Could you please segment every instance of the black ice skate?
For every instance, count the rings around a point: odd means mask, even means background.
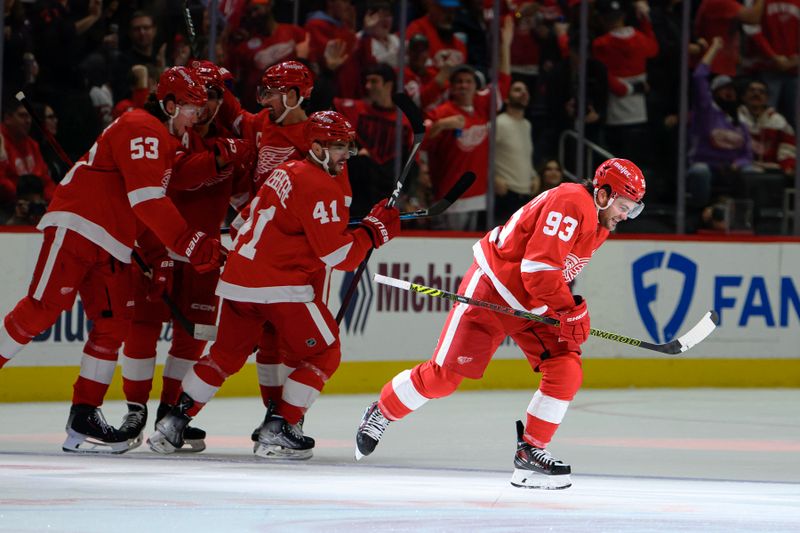
[[[124,415],[122,423],[119,429],[120,432],[126,435],[129,441],[130,449],[138,448],[142,443],[143,439],[143,431],[146,424],[148,414],[146,405],[133,402],[128,402],[128,412]]]
[[[76,453],[117,454],[123,453],[131,449],[127,435],[107,423],[100,408],[88,405],[79,404],[72,406],[66,427],[67,437],[62,446],[62,451]]]
[[[391,421],[384,416],[379,407],[377,402],[373,402],[366,410],[363,416],[357,431],[356,438],[355,458],[357,461],[373,452],[387,427]]]
[[[156,422],[156,431],[148,438],[147,442],[152,451],[162,454],[171,454],[182,448],[185,442],[184,435],[184,431],[191,420],[190,416],[186,414],[189,408],[195,403],[186,393],[182,393],[177,404],[164,416]]]
[[[258,441],[254,445],[254,454],[262,458],[273,459],[306,460],[312,457],[315,444],[314,439],[303,435],[301,424],[289,424],[282,416],[268,410],[268,416],[261,428],[258,437]]]
[[[207,447],[204,440],[206,437],[206,432],[202,429],[187,425],[183,431],[184,446],[175,450],[175,453],[198,453],[203,451]],[[172,405],[161,402],[157,410],[156,420],[156,424],[174,408]]]
[[[251,440],[255,443],[259,443],[259,435],[262,429],[272,418],[276,408],[274,403],[269,402],[264,419],[259,426],[255,428],[251,435]],[[300,420],[296,425],[300,430],[302,432],[305,417],[303,415]],[[311,442],[312,449],[314,447],[315,443],[314,439],[307,436],[303,436]],[[254,452],[257,446],[258,445],[254,445]]]
[[[547,450],[534,447],[523,440],[524,426],[521,421],[517,421],[517,449],[514,459],[515,468],[511,480],[511,484],[516,487],[527,488],[552,489],[564,489],[571,486],[570,476],[572,467],[554,458]]]

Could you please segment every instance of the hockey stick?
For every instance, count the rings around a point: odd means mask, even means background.
[[[393,102],[405,116],[411,125],[413,133],[413,143],[412,148],[399,177],[398,177],[395,188],[388,200],[386,205],[389,209],[396,204],[408,173],[425,135],[425,127],[421,110],[405,92],[397,92],[392,95]],[[336,316],[336,323],[340,324],[351,302],[364,271],[374,249],[370,249],[356,271],[342,300],[341,306]]]
[[[216,335],[216,326],[200,325],[196,325],[189,321],[168,295],[165,293],[161,295],[164,301],[172,312],[174,318],[197,340],[214,340]],[[31,116],[32,121],[43,134],[47,141],[59,157],[70,167],[75,165],[55,138],[45,127],[41,120],[36,113],[23,91],[19,91],[15,96]],[[139,254],[134,250],[132,250],[132,257],[142,271],[148,278],[152,278],[152,274],[149,268]],[[211,331],[206,328],[213,328],[213,334]]]
[[[429,207],[424,209],[419,209],[414,211],[401,213],[399,216],[400,220],[413,220],[440,215],[444,212],[471,186],[475,179],[475,174],[469,170],[463,174],[459,180],[444,197]],[[348,222],[348,226],[354,226],[359,224],[363,218],[351,218]],[[223,234],[229,234],[231,227],[224,227],[219,230]]]
[[[190,10],[188,4],[188,0],[184,0],[182,4],[183,8],[183,15],[185,23],[189,41],[191,53],[193,58],[198,58],[198,53],[196,43],[196,34]]]
[[[196,340],[213,341],[216,339],[217,329],[216,325],[196,324],[188,320],[175,303],[165,292],[162,296],[164,302],[170,310],[173,316],[190,335]],[[147,278],[152,280],[153,275],[152,271],[139,254],[134,251],[132,257]]]
[[[443,197],[428,208],[400,214],[400,220],[413,220],[440,215],[446,211],[451,205],[457,201],[460,197],[474,182],[476,177],[473,172],[469,171],[462,174],[458,181]],[[361,222],[362,218],[351,218],[347,225],[356,225]]]
[[[685,352],[702,341],[711,334],[719,323],[719,318],[716,310],[709,310],[697,324],[681,337],[664,344],[655,344],[616,333],[590,328],[590,335],[613,341],[667,354],[679,354]],[[398,279],[377,274],[373,276],[376,282],[409,291],[449,300],[460,303],[488,309],[493,311],[558,327],[560,323],[557,319],[545,317],[528,312],[472,298],[455,293],[421,285]]]

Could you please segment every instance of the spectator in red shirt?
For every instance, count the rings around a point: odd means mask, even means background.
[[[229,50],[228,67],[239,82],[239,94],[242,106],[250,112],[258,111],[257,90],[262,75],[267,68],[277,63],[308,57],[308,35],[304,29],[296,25],[280,23],[275,20],[270,0],[250,0],[241,19],[241,26],[231,34],[231,45]]]
[[[376,63],[384,63],[396,68],[398,52],[400,48],[400,41],[398,36],[392,33],[393,18],[391,1],[385,0],[369,0],[367,4],[366,12],[363,21],[363,29],[357,35],[359,39],[359,46],[369,53]]]
[[[645,95],[647,88],[646,60],[656,56],[659,49],[649,18],[649,5],[643,0],[634,3],[639,24],[639,29],[626,25],[625,20],[626,15],[620,0],[610,0],[597,5],[608,32],[596,38],[592,44],[592,52],[594,57],[606,66],[608,73],[609,97],[606,114],[606,128],[608,149],[615,154],[623,154],[637,161],[644,160],[644,149],[648,144],[642,140],[648,135]],[[631,148],[642,145],[642,150],[632,155]]]
[[[493,100],[491,90],[478,91],[480,83],[476,70],[467,64],[454,68],[450,78],[450,100],[434,109],[429,115],[431,121],[424,147],[428,154],[428,162],[435,200],[441,198],[457,181],[464,172],[471,171],[476,174],[476,181],[445,214],[437,218],[438,229],[446,229],[460,231],[477,231],[485,226],[483,219],[487,207],[486,196],[488,188],[488,143],[490,105],[498,106],[499,102]],[[504,22],[501,34],[498,87],[501,99],[506,97],[510,83],[510,67],[509,50],[513,32],[513,20],[509,16]]]
[[[6,202],[15,198],[16,184],[19,176],[27,174],[37,175],[42,182],[46,200],[50,202],[55,188],[55,184],[50,177],[49,171],[43,158],[38,144],[30,135],[32,119],[25,107],[16,99],[8,99],[3,108],[3,122],[0,128],[3,138],[3,143],[7,159],[7,163],[2,192]]]
[[[761,23],[755,27],[752,37],[755,47],[767,61],[759,73],[769,89],[769,106],[781,112],[794,127],[796,82],[799,58],[798,53],[798,43],[800,43],[800,0],[765,0]]]
[[[452,69],[448,65],[439,69],[429,64],[429,43],[424,34],[420,33],[411,37],[407,44],[408,60],[405,67],[405,91],[422,110],[429,111],[446,100],[446,91],[449,85],[449,77]]]
[[[454,35],[453,25],[457,11],[461,4],[459,0],[426,0],[427,14],[411,22],[408,26],[406,34],[408,39],[419,33],[424,34],[429,42],[429,52],[432,64],[438,68],[445,66],[452,67],[467,62],[467,52],[466,45]]]
[[[304,29],[310,34],[309,61],[318,65],[320,69],[327,69],[334,72],[335,82],[335,96],[357,99],[364,93],[360,83],[361,77],[360,69],[362,64],[375,63],[368,51],[358,46],[358,39],[355,32],[355,9],[349,0],[325,0],[325,11],[317,11],[310,13]]]
[[[760,80],[753,80],[748,83],[742,99],[743,105],[739,107],[739,119],[747,127],[751,137],[753,156],[753,164],[756,169],[764,171],[775,171],[782,172],[788,175],[793,175],[795,166],[795,134],[785,117],[768,105],[768,86]]]
[[[741,24],[758,24],[761,18],[765,0],[754,0],[752,6],[746,7],[735,0],[702,0],[695,16],[695,30],[696,36],[710,43],[714,37],[721,37],[723,41],[723,46],[711,66],[711,73],[736,76],[739,61],[740,39]]]

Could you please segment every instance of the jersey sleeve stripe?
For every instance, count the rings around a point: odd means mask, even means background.
[[[350,242],[331,253],[325,256],[320,258],[325,264],[331,267],[334,267],[341,263],[347,256],[354,243]]]
[[[154,199],[159,199],[165,197],[165,189],[160,186],[154,186],[150,187],[144,187],[128,192],[128,199],[131,207],[135,207],[137,204]]]
[[[524,273],[529,273],[543,271],[555,270],[559,270],[559,268],[542,262],[523,259],[520,266],[520,271]]]

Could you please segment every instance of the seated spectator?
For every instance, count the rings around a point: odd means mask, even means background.
[[[429,43],[424,34],[419,33],[410,38],[407,45],[408,59],[405,68],[405,91],[419,107],[425,111],[429,111],[446,101],[446,92],[449,86],[448,81],[452,69],[448,66],[438,69],[430,64],[429,57]]]
[[[497,223],[503,223],[516,211],[533,198],[540,188],[540,179],[533,166],[533,156],[534,148],[531,136],[531,124],[524,116],[530,97],[526,84],[522,81],[516,81],[511,84],[505,103],[505,111],[497,116],[496,128],[495,173],[494,179],[495,189],[495,217]]]
[[[395,148],[397,111],[392,99],[396,83],[396,72],[387,64],[380,63],[365,67],[365,81],[366,99],[360,100],[335,98],[334,103],[335,109],[341,113],[354,125],[356,132],[356,139],[359,149],[358,154],[348,160],[349,174],[353,191],[353,202],[349,210],[355,215],[366,214],[374,203],[391,194],[395,184],[395,162],[397,155]],[[404,117],[402,154],[403,158],[410,153],[412,134],[409,122]],[[415,172],[406,178],[410,185],[415,179]]]
[[[424,34],[428,41],[431,64],[437,68],[441,68],[446,66],[453,67],[467,62],[467,49],[465,44],[455,36],[453,26],[458,9],[461,5],[459,0],[426,0],[427,14],[413,21],[408,25],[406,35],[408,40],[418,33]]]
[[[710,64],[723,46],[723,38],[715,37],[692,76],[694,106],[691,123],[691,140],[689,157],[690,167],[687,177],[688,204],[690,209],[700,209],[709,204],[714,194],[731,194],[736,188],[739,172],[750,168],[753,162],[750,136],[746,126],[739,121],[737,94],[731,78],[724,75],[717,76],[709,83]]]
[[[14,213],[5,223],[6,225],[21,226],[36,226],[46,211],[47,203],[44,198],[44,190],[42,182],[37,176],[27,174],[19,177],[16,192],[16,203]]]
[[[540,192],[548,190],[558,186],[565,181],[561,165],[557,159],[549,159],[540,168],[539,173],[541,180],[542,188]]]
[[[34,139],[38,142],[42,156],[47,166],[50,176],[55,183],[59,183],[69,169],[69,165],[59,155],[51,144],[47,142],[43,133],[37,129],[33,135]],[[34,111],[42,120],[43,125],[52,136],[56,139],[58,131],[58,118],[52,107],[46,104],[34,104]]]
[[[753,165],[757,170],[782,172],[788,175],[793,175],[795,166],[795,133],[784,117],[768,105],[768,87],[763,81],[753,80],[748,83],[742,100],[743,105],[739,107],[739,119],[748,129],[751,139],[753,154]]]
[[[20,101],[10,97],[3,106],[3,122],[0,129],[8,163],[6,174],[6,178],[12,182],[15,189],[19,177],[26,174],[34,174],[42,181],[45,198],[49,201],[52,197],[56,185],[51,179],[48,168],[42,156],[39,145],[30,135],[32,118]]]

